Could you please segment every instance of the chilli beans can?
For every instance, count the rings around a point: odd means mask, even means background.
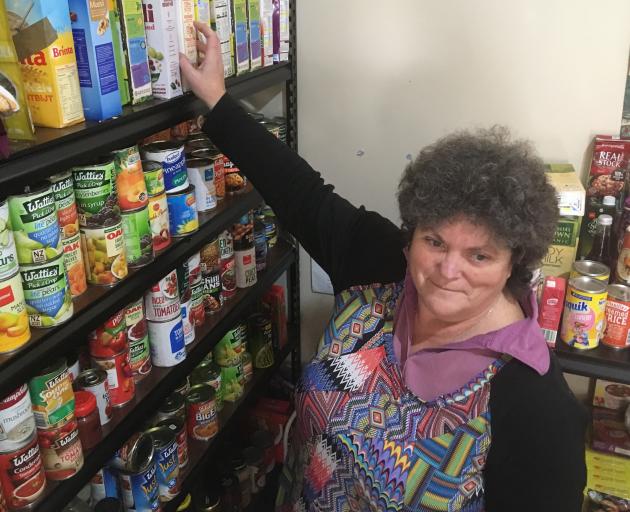
[[[620,284],[608,285],[608,295],[605,308],[606,325],[602,339],[602,344],[617,349],[624,349],[630,347],[630,287]]]
[[[603,332],[605,316],[604,310],[607,296],[607,285],[602,281],[588,277],[581,276],[570,279],[565,300],[563,318],[561,328],[561,339],[570,346],[580,349],[591,349],[597,347]]]
[[[171,242],[170,225],[170,220],[166,193],[149,197],[149,217],[150,225],[153,241],[153,245],[154,251],[159,251],[169,246]]]
[[[68,421],[74,414],[74,396],[68,368],[64,358],[56,358],[36,376],[29,381],[29,390],[37,428],[42,429],[53,428]]]
[[[121,407],[133,400],[135,393],[135,384],[129,360],[130,356],[128,347],[117,354],[109,357],[91,357],[94,366],[103,369],[107,374],[108,384],[111,403],[113,407]]]
[[[204,296],[204,285],[203,281],[196,284],[192,286],[191,293],[191,316],[196,326],[202,326],[205,321]]]
[[[111,357],[128,348],[128,344],[125,317],[125,309],[122,309],[112,316],[103,324],[89,334],[88,338],[90,355],[94,357]]]
[[[145,432],[152,439],[157,467],[157,476],[160,502],[167,502],[172,500],[180,491],[180,481],[178,455],[178,445],[175,434],[168,428],[164,427],[154,427]]]
[[[198,230],[199,226],[195,195],[195,187],[191,185],[183,191],[167,193],[167,201],[169,216],[169,226],[171,237],[182,237]]]
[[[0,452],[10,452],[15,450],[24,445],[25,441],[30,438],[35,430],[35,421],[32,410],[32,406],[27,384],[23,384],[6,396],[0,402]]]
[[[205,314],[210,315],[220,311],[223,303],[222,296],[222,289],[221,276],[219,270],[213,270],[204,274],[202,281],[203,283],[203,299]]]
[[[76,379],[76,387],[81,390],[86,391],[94,395],[96,399],[99,416],[100,424],[104,425],[110,421],[113,412],[109,390],[108,374],[105,370],[98,368],[83,370]]]
[[[183,145],[174,141],[158,141],[142,147],[141,151],[144,159],[158,162],[162,165],[165,189],[167,193],[176,192],[186,189],[189,185],[186,162]]]
[[[152,321],[164,321],[171,320],[180,316],[181,312],[181,308],[178,290],[177,272],[173,270],[151,287],[144,295],[145,312],[147,320]]]
[[[16,350],[29,341],[30,337],[29,314],[28,316],[24,295],[20,273],[16,273],[15,275],[0,282],[0,353],[8,353]]]
[[[65,172],[55,175],[50,178],[56,206],[58,221],[61,233],[63,239],[76,235],[79,231],[79,222],[74,190],[72,174],[69,170]]]
[[[171,367],[176,365],[183,361],[186,357],[185,343],[181,313],[176,318],[162,322],[158,322],[148,321],[149,338],[151,353],[151,358],[154,366],[159,367]]]
[[[186,467],[189,461],[188,446],[188,438],[185,419],[180,417],[172,417],[159,421],[156,425],[156,427],[166,427],[174,433],[178,444],[178,461],[180,470]]]
[[[73,418],[63,424],[53,429],[38,429],[38,437],[42,458],[46,478],[54,481],[65,480],[75,475],[83,466],[84,459],[82,447],[79,435],[77,420]]]
[[[125,510],[137,512],[154,512],[160,510],[159,501],[159,489],[157,477],[157,465],[155,461],[151,461],[147,466],[140,471],[133,473],[122,471],[119,474],[119,479],[121,491],[121,495]]]
[[[34,431],[28,439],[18,448],[9,452],[0,452],[0,482],[9,510],[27,510],[33,507],[42,498],[46,484],[46,480],[36,432]]]
[[[130,352],[130,363],[136,383],[141,381],[150,373],[152,368],[147,321],[145,315],[143,298],[139,298],[127,306],[125,310],[125,321],[127,328],[127,337],[129,342]]]
[[[146,187],[149,196],[157,196],[165,193],[165,189],[163,169],[161,163],[155,161],[143,160],[142,164]]]
[[[123,211],[127,211],[139,209],[146,207],[148,202],[147,188],[145,182],[145,177],[140,159],[140,156],[137,145],[114,151],[112,154],[114,158],[114,167],[115,183],[119,206]]]
[[[187,429],[189,437],[197,440],[204,441],[212,439],[218,433],[218,419],[216,409],[215,396],[215,392],[213,388],[206,384],[199,384],[191,387],[186,396],[187,420]]]

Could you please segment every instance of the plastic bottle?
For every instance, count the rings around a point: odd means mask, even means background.
[[[614,196],[604,196],[601,203],[594,205],[589,205],[583,219],[580,235],[578,255],[578,259],[585,259],[592,247],[597,227],[597,220],[600,214],[604,214],[611,215],[614,219],[616,212],[616,201]]]
[[[597,228],[592,247],[586,258],[588,260],[597,261],[605,264],[610,267],[611,257],[611,236],[613,217],[606,214],[601,214],[597,220]]]

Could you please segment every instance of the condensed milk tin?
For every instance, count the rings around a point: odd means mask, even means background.
[[[186,162],[184,154],[184,145],[174,141],[159,141],[144,146],[141,150],[144,159],[158,162],[162,164],[165,189],[167,193],[178,192],[186,189],[189,185]]]
[[[28,384],[37,428],[44,429],[54,428],[74,417],[74,395],[68,368],[65,360],[61,357],[56,359],[39,374],[31,379]]]
[[[10,228],[9,213],[9,207],[5,200],[0,203],[0,281],[12,276],[16,274],[18,270],[18,258],[13,233]]]
[[[20,273],[16,273],[14,276],[7,279],[0,283],[0,353],[8,353],[16,350],[29,341],[30,337],[30,328]]]
[[[607,295],[607,288],[604,282],[593,278],[581,276],[569,279],[561,329],[561,339],[570,346],[583,350],[597,347],[603,332],[605,317],[605,307]]]
[[[602,339],[602,344],[617,349],[624,349],[630,347],[630,287],[620,284],[608,285],[608,296],[605,309],[606,321],[606,325]]]
[[[182,321],[180,313],[176,318],[167,321],[161,322],[148,321],[149,338],[151,353],[151,358],[154,366],[159,367],[171,367],[176,365],[183,361],[186,357],[185,341]]]
[[[582,276],[594,278],[606,282],[608,282],[610,275],[610,270],[608,266],[600,262],[588,260],[578,260],[573,263],[572,270],[570,274],[570,278]]]
[[[178,290],[177,272],[173,270],[163,278],[152,286],[145,294],[144,299],[146,319],[152,321],[167,321],[180,317],[181,308]]]
[[[0,401],[0,452],[9,452],[17,449],[25,443],[32,435],[35,429],[35,419],[32,410],[32,406],[27,385],[23,384]]]

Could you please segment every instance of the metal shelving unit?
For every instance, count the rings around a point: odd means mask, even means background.
[[[557,341],[555,352],[560,362],[562,369],[566,372],[593,378],[598,378],[630,384],[630,351],[617,350],[601,345],[595,349],[589,350],[581,350],[570,347],[561,341]]]

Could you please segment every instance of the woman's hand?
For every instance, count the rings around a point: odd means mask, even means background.
[[[201,99],[212,109],[225,93],[224,70],[219,40],[215,32],[206,25],[198,22],[194,22],[195,28],[205,36],[206,43],[197,42],[197,48],[201,59],[201,63],[197,68],[192,65],[184,54],[180,53],[180,66],[183,77],[185,79],[195,95]]]

